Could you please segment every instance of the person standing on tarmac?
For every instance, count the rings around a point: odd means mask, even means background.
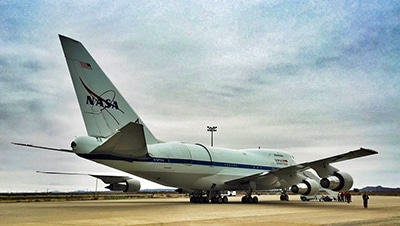
[[[348,192],[347,191],[346,198],[348,205],[351,201],[351,194]]]
[[[362,197],[363,201],[364,208],[368,208],[368,201],[369,197],[365,192]]]

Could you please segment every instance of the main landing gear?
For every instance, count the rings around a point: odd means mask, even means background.
[[[242,203],[247,203],[251,204],[254,203],[254,204],[258,203],[258,197],[256,196],[251,197],[251,195],[245,195],[247,196],[243,196],[241,200]]]
[[[256,189],[256,185],[254,181],[250,181],[247,185],[247,188],[246,195],[242,197],[241,202],[243,203],[247,203],[251,204],[254,203],[254,204],[258,203],[258,198],[257,196],[253,196],[252,198],[252,191]]]
[[[190,202],[193,203],[211,203],[217,203],[221,204],[224,203],[228,203],[228,197],[224,195],[225,196],[221,195],[221,191],[201,191],[197,190],[199,191],[192,191],[194,192],[190,194]],[[247,189],[246,194],[246,195],[241,198],[241,202],[244,203],[255,204],[259,202],[257,195],[252,197],[252,190],[253,192],[255,186],[252,184],[250,184]]]
[[[227,196],[223,196],[223,197],[220,195],[216,197],[212,197],[211,199],[211,203],[220,203],[218,204],[224,203],[228,203],[228,198]]]
[[[190,197],[190,202],[193,203],[209,203],[210,201],[211,200],[211,203],[217,203],[221,204],[224,203],[228,203],[228,197],[226,196],[221,196],[221,193],[211,192],[196,191],[192,193]],[[211,196],[211,199],[210,198]]]

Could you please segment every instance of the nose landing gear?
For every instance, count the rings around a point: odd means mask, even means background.
[[[289,197],[286,192],[286,190],[283,190],[280,196],[280,200],[283,201],[289,201]]]

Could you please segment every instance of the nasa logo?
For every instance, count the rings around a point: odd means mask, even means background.
[[[94,96],[90,96],[88,95],[86,100],[86,104],[94,106],[97,106],[103,108],[103,109],[106,108],[116,109],[119,110],[118,104],[117,101],[109,99],[97,98]]]
[[[104,110],[111,114],[109,111],[109,109],[113,110],[117,110],[121,112],[121,113],[125,113],[119,108],[118,102],[115,99],[116,95],[116,92],[112,90],[109,90],[99,95],[92,91],[83,81],[81,77],[80,80],[85,89],[88,93],[89,95],[86,96],[86,104],[91,106],[91,111],[94,113],[99,113]]]

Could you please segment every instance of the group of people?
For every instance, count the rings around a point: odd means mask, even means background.
[[[339,192],[338,195],[338,202],[345,202],[350,203],[351,201],[351,194],[348,192]],[[364,208],[368,208],[368,203],[369,197],[367,193],[365,193],[362,195],[363,203]]]
[[[350,203],[351,201],[351,195],[350,193],[346,191],[347,192],[339,192],[338,195],[338,202],[345,202]]]

